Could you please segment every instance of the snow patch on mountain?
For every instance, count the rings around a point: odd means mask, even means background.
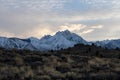
[[[110,49],[120,48],[120,39],[115,39],[117,40],[107,40],[94,42],[95,45],[99,46]]]

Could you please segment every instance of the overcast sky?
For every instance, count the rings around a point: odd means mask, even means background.
[[[78,34],[87,40],[96,40],[113,39],[120,38],[120,0],[0,0],[0,36],[14,37],[25,38],[33,36],[33,37],[42,38],[40,37],[49,34],[53,35],[54,33],[58,31],[62,31],[67,29]]]

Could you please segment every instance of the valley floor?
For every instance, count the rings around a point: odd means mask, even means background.
[[[60,51],[39,52],[35,51],[23,50],[23,51],[12,49],[14,50],[8,50],[0,49],[0,80],[120,80],[120,57],[117,57],[120,55],[120,51],[113,50],[112,53],[113,51],[115,55],[113,57],[112,54],[108,57],[107,58],[105,53],[104,55],[98,53],[100,49],[96,52],[94,53],[91,46],[91,51],[90,48],[87,50],[85,47],[83,50],[84,53],[84,50],[88,51],[89,54],[90,55],[83,55],[81,50],[79,49],[74,51],[74,49],[72,48]],[[104,50],[100,52],[105,52],[108,50]],[[75,49],[78,47],[81,47],[79,46],[78,45]],[[92,54],[93,53],[95,54]]]

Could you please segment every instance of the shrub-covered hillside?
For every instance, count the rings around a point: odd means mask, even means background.
[[[75,47],[63,50],[57,51],[53,51],[43,52],[24,50],[15,50],[17,49],[10,50],[0,49],[0,80],[120,80],[120,50],[118,49],[114,50],[104,49],[103,48],[94,46],[95,45],[90,46],[80,45],[76,45]]]

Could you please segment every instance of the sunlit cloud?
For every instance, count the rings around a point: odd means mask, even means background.
[[[90,28],[96,29],[100,29],[104,27],[103,25],[99,25],[97,26],[93,26]]]
[[[15,34],[8,32],[9,31],[0,30],[0,36],[5,37],[15,37]]]
[[[60,30],[63,30],[61,31],[65,30],[69,30],[73,32],[82,30],[82,29],[86,28],[86,25],[80,24],[65,24],[67,25],[60,26]]]
[[[28,37],[26,38],[33,36],[39,38],[40,38],[46,35],[53,35],[55,32],[48,27],[41,27],[43,28],[39,27],[37,28],[36,28],[32,30],[27,31],[20,35],[19,34],[20,37],[24,38]]]
[[[79,34],[84,35],[90,33],[94,31],[94,29],[90,29],[86,30]]]

